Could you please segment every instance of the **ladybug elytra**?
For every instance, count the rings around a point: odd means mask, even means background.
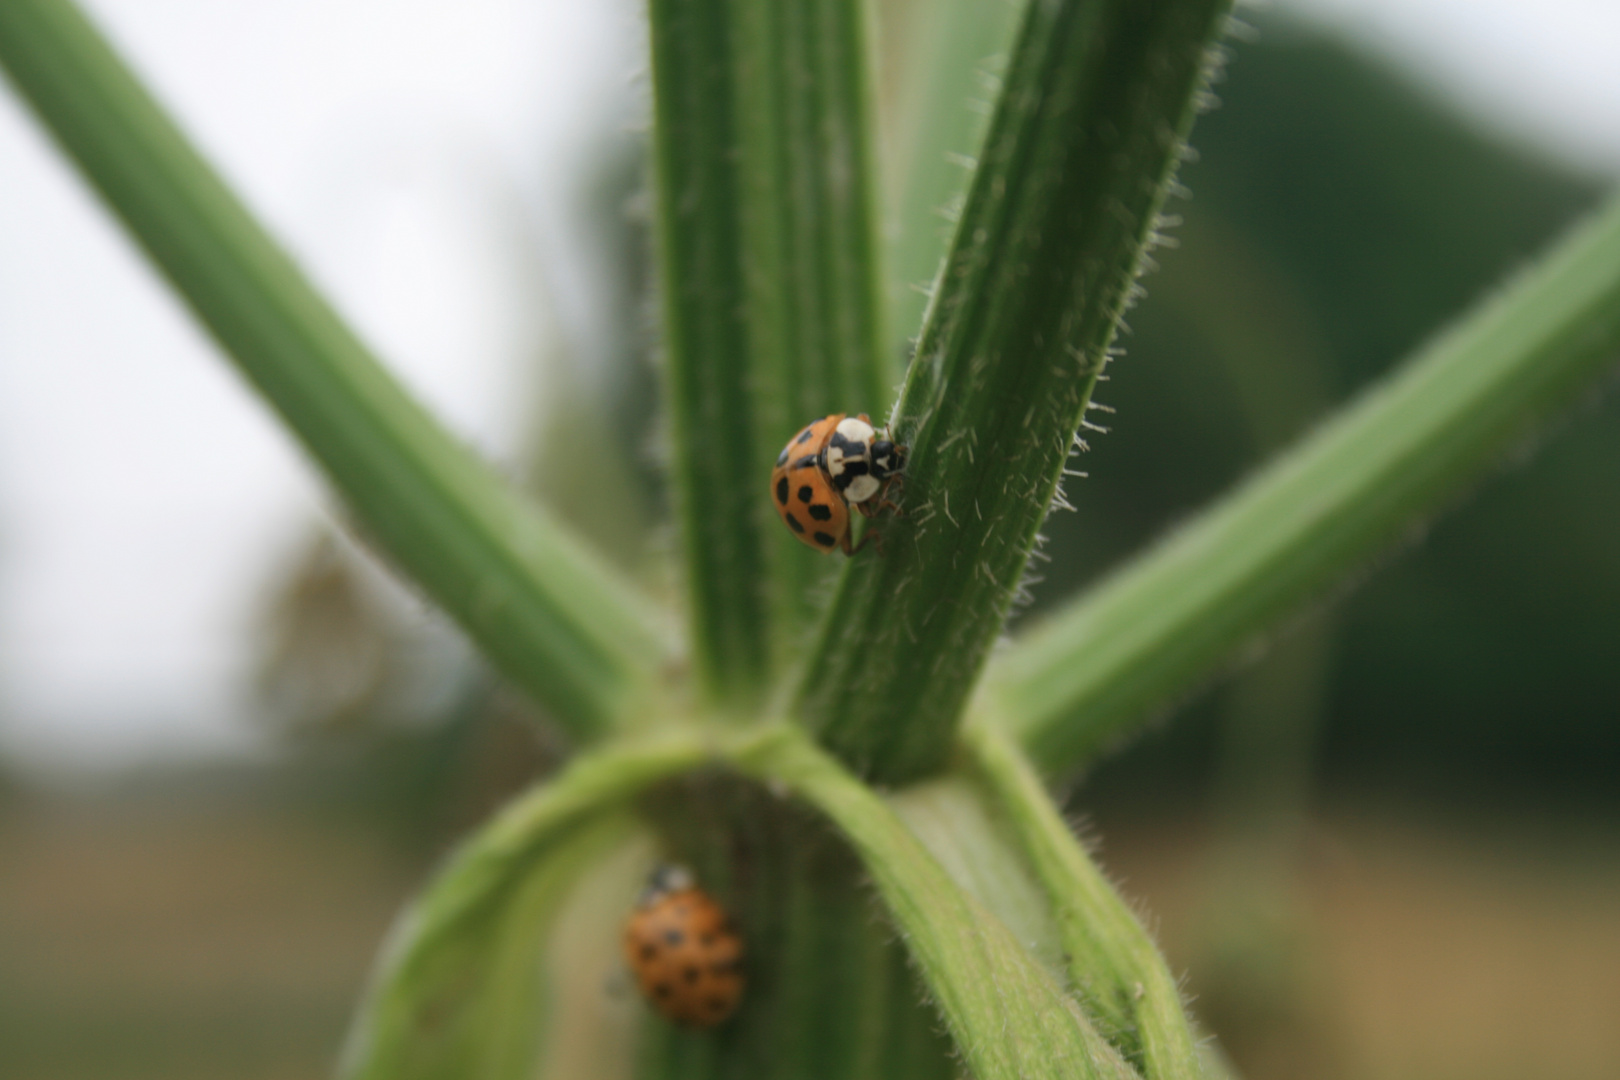
[[[624,952],[645,999],[669,1020],[692,1027],[713,1027],[728,1018],[739,1005],[745,985],[743,973],[743,942],[728,915],[712,897],[694,884],[690,873],[682,868],[665,866],[656,871],[625,928]]]
[[[810,423],[793,437],[780,454],[771,475],[772,501],[780,517],[802,542],[824,553],[838,547],[850,556],[875,535],[869,533],[857,547],[850,544],[850,506],[869,518],[884,509],[897,509],[883,494],[905,467],[905,449],[875,430],[867,415],[832,414]]]

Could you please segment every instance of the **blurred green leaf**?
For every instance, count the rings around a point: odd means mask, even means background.
[[[859,0],[794,0],[766,5],[740,0],[654,0],[650,5],[655,117],[653,138],[674,475],[684,540],[694,651],[700,677],[712,698],[747,703],[761,694],[777,653],[796,641],[808,610],[807,587],[832,567],[771,518],[765,495],[776,451],[804,424],[827,413],[877,411],[887,402],[889,382],[880,326],[878,248],[873,226],[863,8]]]
[[[1150,1080],[1194,1078],[1205,1075],[1198,1045],[1182,1005],[1177,985],[1152,940],[1088,855],[1061,817],[1033,769],[1008,737],[983,722],[966,727],[963,738],[1045,890],[1056,920],[1072,978],[1104,1030]]]
[[[69,0],[18,0],[0,5],[0,63],[47,127],[221,345],[294,430],[344,495],[364,531],[462,625],[506,674],[548,706],[555,718],[577,736],[598,735],[609,728],[670,649],[639,596],[547,516],[518,500],[488,467],[433,420],[378,363],[222,182]]]
[[[622,813],[628,801],[653,782],[702,763],[711,753],[709,743],[694,733],[643,739],[633,745],[604,747],[579,757],[560,775],[517,800],[466,841],[397,923],[350,1038],[343,1073],[351,1078],[514,1077],[530,1075],[539,1044],[543,1003],[537,951],[559,902],[586,867],[630,834],[630,819]]]
[[[1236,650],[1422,519],[1613,367],[1620,350],[1620,201],[1560,243],[1507,289],[1478,307],[1402,368],[1213,508],[1031,633],[997,665],[990,693],[1044,770],[1071,769],[1201,677]]]
[[[995,916],[955,883],[894,812],[877,795],[795,729],[782,729],[774,736],[731,753],[738,769],[799,796],[826,816],[844,834],[864,864],[941,1011],[966,1064],[978,1080],[1036,1080],[1043,1077],[1135,1077],[1135,1073],[1089,1023],[1060,985]]]
[[[1020,840],[977,777],[957,769],[885,795],[886,803],[956,883],[1007,926],[1013,937],[1039,961],[1059,984],[1068,987],[1070,979],[1050,901],[1022,855]]]
[[[1125,0],[1071,1],[1029,6],[967,203],[894,418],[896,438],[910,447],[904,494],[905,515],[882,522],[884,548],[849,562],[797,694],[796,713],[833,751],[862,771],[889,782],[913,778],[941,765],[968,694],[1012,603],[1080,427],[1193,112],[1212,41],[1228,9],[1223,0],[1182,0],[1146,5]]]

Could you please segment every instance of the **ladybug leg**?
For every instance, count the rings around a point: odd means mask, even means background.
[[[882,494],[879,509],[888,509],[894,512],[895,516],[904,516],[904,510],[899,504],[890,499],[889,495],[891,491],[903,491],[905,475],[902,471],[892,477]]]
[[[866,512],[866,516],[871,517],[885,510],[893,511],[894,516],[901,517],[905,516],[903,508],[900,504],[894,502],[885,497],[880,501],[876,507]]]
[[[848,534],[844,536],[843,544],[846,555],[853,556],[871,543],[880,557],[884,555],[884,550],[880,530],[869,529],[865,531],[861,541],[851,547]]]
[[[879,497],[875,499],[869,499],[866,503],[853,504],[866,518],[872,518],[886,510],[892,512],[894,516],[901,517],[905,516],[901,505],[889,498],[889,492],[897,485],[902,486],[903,475],[897,475],[891,479]]]

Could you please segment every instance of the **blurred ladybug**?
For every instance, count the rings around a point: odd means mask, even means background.
[[[625,927],[625,954],[645,999],[670,1021],[694,1027],[713,1027],[728,1018],[739,1005],[745,985],[742,969],[743,943],[727,914],[712,897],[694,885],[691,874],[682,867],[667,866],[657,869]]]
[[[772,501],[784,522],[803,543],[826,553],[837,547],[850,556],[876,534],[868,533],[860,545],[850,546],[850,505],[869,518],[884,509],[898,509],[883,495],[905,466],[905,449],[886,437],[880,438],[867,415],[832,414],[811,423],[795,435],[779,455],[771,476]]]

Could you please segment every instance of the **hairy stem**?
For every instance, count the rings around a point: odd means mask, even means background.
[[[768,478],[776,453],[798,428],[825,413],[879,410],[888,396],[879,317],[877,249],[872,227],[865,43],[860,0],[792,0],[764,5],[746,0],[651,0],[658,221],[674,457],[698,673],[711,699],[742,707],[759,700],[778,655],[797,642],[807,612],[807,587],[831,567],[775,521],[768,507]]]
[[[961,221],[894,416],[894,433],[910,449],[901,516],[882,522],[882,551],[870,550],[849,563],[799,688],[795,712],[838,755],[872,777],[898,782],[940,767],[952,744],[951,734],[1016,593],[1041,522],[1054,496],[1188,126],[1205,72],[1207,51],[1227,9],[1226,0],[1169,0],[1161,2],[1060,0],[1030,5]]]
[[[1613,368],[1620,353],[1620,204],[1619,199],[1571,235],[1503,291],[1451,327],[1406,364],[1211,509],[1021,639],[997,666],[987,690],[1043,770],[1055,771],[1076,767],[1213,671],[1220,663],[1429,515]]]

